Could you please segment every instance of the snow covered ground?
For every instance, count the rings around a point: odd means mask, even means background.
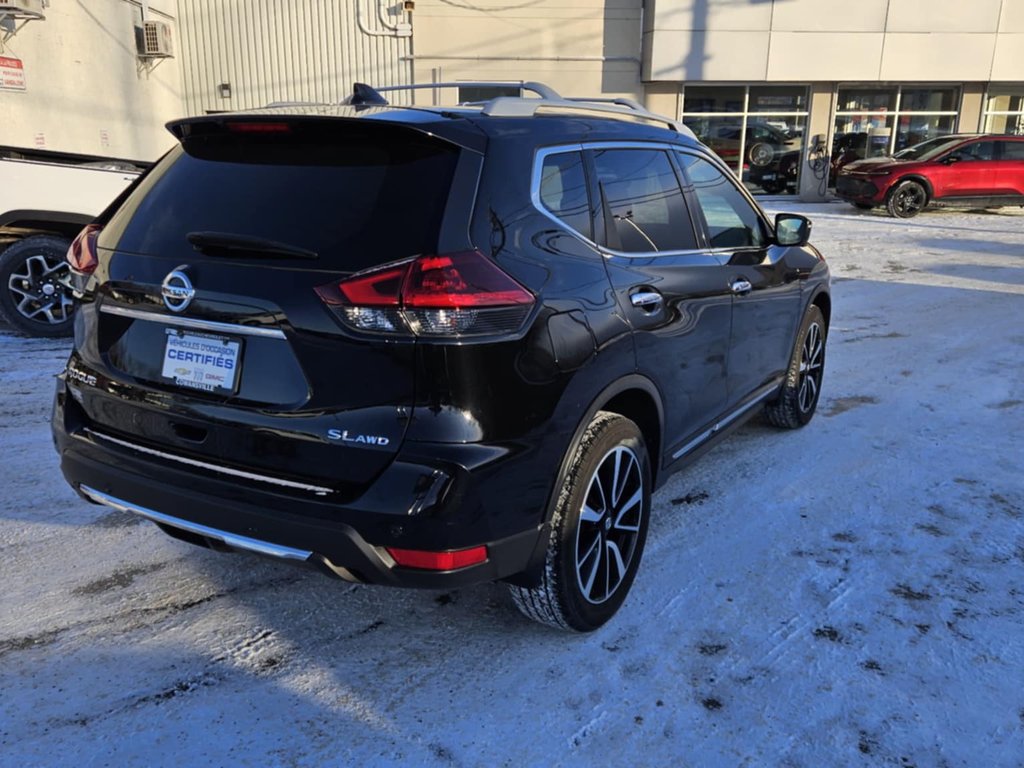
[[[498,584],[448,592],[412,592],[349,585],[247,555],[220,555],[176,542],[148,523],[78,500],[60,477],[48,432],[51,380],[66,358],[66,343],[15,338],[0,328],[0,444],[4,448],[0,539],[0,763],[6,766],[376,765],[540,766],[553,765],[732,766],[1023,766],[1024,742],[1024,211],[928,213],[905,222],[835,204],[786,207],[814,218],[814,239],[833,265],[835,306],[823,400],[811,426],[791,433],[752,423],[668,484],[656,497],[648,546],[637,583],[618,618],[588,637],[552,632],[521,619]]]

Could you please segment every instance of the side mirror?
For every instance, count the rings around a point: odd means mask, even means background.
[[[958,154],[950,154],[941,161],[945,164],[950,165],[961,161],[962,157]]]
[[[778,213],[775,218],[774,237],[776,244],[784,246],[801,246],[806,245],[810,237],[812,225],[811,221],[802,215],[787,213]]]

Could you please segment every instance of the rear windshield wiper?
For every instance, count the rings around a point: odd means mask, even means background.
[[[301,247],[262,238],[228,233],[203,231],[188,233],[187,240],[195,249],[208,255],[233,256],[241,256],[246,254],[308,259],[318,259],[318,253]]]

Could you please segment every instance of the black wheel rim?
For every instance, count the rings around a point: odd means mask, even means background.
[[[903,215],[918,213],[923,207],[924,201],[924,192],[918,185],[904,187],[896,193],[896,209]]]
[[[629,447],[617,446],[605,454],[591,478],[580,510],[575,549],[575,567],[577,584],[585,600],[593,605],[605,602],[619,589],[633,565],[644,511],[645,488],[639,460]]]
[[[802,413],[808,413],[813,407],[819,394],[823,371],[824,355],[824,340],[819,323],[812,323],[808,328],[802,345],[801,352],[797,398],[798,405]]]
[[[42,254],[36,254],[29,257],[11,272],[7,285],[17,312],[26,320],[44,325],[60,325],[69,320],[74,309],[70,285],[70,272],[67,264]]]

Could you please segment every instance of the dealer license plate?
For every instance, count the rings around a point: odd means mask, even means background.
[[[164,351],[162,377],[182,387],[223,394],[235,393],[241,365],[241,342],[220,336],[179,331],[172,329],[166,329],[167,337]]]

